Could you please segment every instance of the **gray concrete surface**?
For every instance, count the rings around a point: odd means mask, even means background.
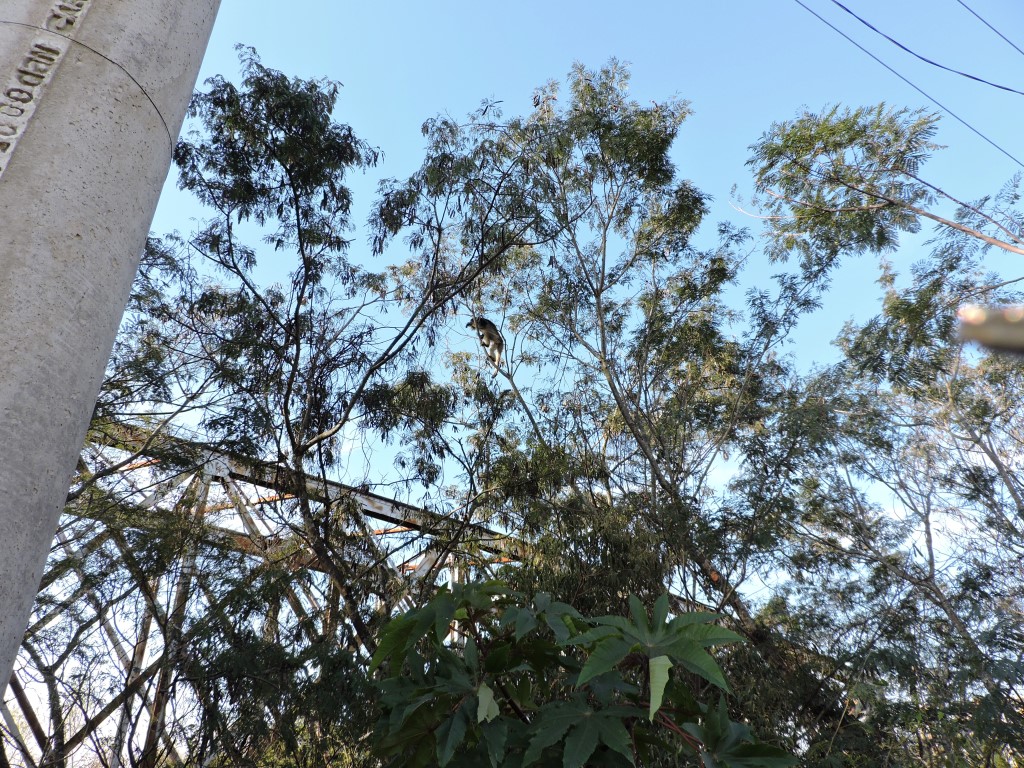
[[[126,300],[220,0],[1,0],[0,5],[0,690],[6,687]]]

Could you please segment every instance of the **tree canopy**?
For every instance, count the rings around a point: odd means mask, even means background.
[[[1020,302],[1014,279],[987,266],[991,249],[1022,253],[1019,177],[988,198],[967,203],[926,179],[938,118],[912,109],[836,107],[775,124],[753,144],[750,163],[765,231],[706,221],[709,201],[672,161],[690,107],[678,98],[642,105],[629,98],[629,70],[617,60],[538,87],[530,115],[508,117],[491,101],[463,120],[440,116],[424,123],[425,160],[409,178],[384,180],[365,231],[351,223],[346,173],[372,168],[382,155],[333,118],[337,84],[288,78],[243,49],[241,85],[214,77],[193,100],[191,129],[174,152],[181,182],[210,212],[195,232],[151,238],[95,414],[90,445],[84,455],[24,647],[21,667],[47,689],[51,718],[39,750],[58,763],[84,738],[146,766],[173,758],[212,765],[431,765],[1012,766],[1024,758],[1022,582],[1021,362],[963,346],[954,319],[961,304]],[[165,645],[147,676],[128,676],[122,703],[134,729],[156,721],[126,706],[136,691],[189,690],[165,740],[97,737],[74,718],[103,698],[87,673],[104,665],[97,631],[107,616],[136,627],[160,621]],[[884,296],[873,318],[844,327],[831,361],[792,347],[792,331],[835,301],[834,272],[852,259],[877,272]],[[209,478],[240,474],[208,468],[213,455],[246,462],[278,495],[263,500],[274,535],[243,519],[249,549],[207,514]],[[373,493],[413,502],[432,539],[422,566],[395,557],[361,516],[359,499]],[[161,466],[208,479],[180,490],[170,514],[154,514],[132,472],[158,449]],[[503,333],[506,357],[495,375],[466,321],[486,315]],[[909,264],[899,240],[929,226],[931,253]],[[354,247],[361,232],[378,258],[405,249],[404,262],[380,267]],[[402,483],[379,486],[385,460]],[[58,626],[48,618],[66,608],[72,618]],[[225,507],[245,508],[227,489]],[[75,675],[76,696],[60,690]]]

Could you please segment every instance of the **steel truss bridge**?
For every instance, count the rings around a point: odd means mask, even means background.
[[[159,766],[190,763],[187,744],[207,692],[189,671],[210,634],[247,632],[285,647],[329,640],[367,660],[373,647],[370,629],[397,611],[414,606],[438,583],[460,581],[468,571],[518,559],[517,545],[506,536],[459,516],[446,517],[359,488],[214,450],[195,441],[120,424],[92,434],[82,455],[14,672],[0,706],[0,766]]]

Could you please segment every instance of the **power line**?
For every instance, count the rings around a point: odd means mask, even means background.
[[[1024,92],[1007,86],[997,84],[984,79],[944,65],[919,54],[883,32],[861,17],[837,0],[831,0],[831,2],[856,19],[864,25],[896,46],[924,62],[941,69],[993,87],[1024,96]]]
[[[1021,54],[1024,55],[1024,51],[1005,36],[983,18],[971,8],[962,0],[957,0],[957,2],[967,10],[986,26]]]
[[[875,61],[922,95],[942,110],[1007,157],[1023,169],[1024,163],[983,134],[954,112],[895,70],[843,32],[806,5],[800,0],[793,0],[799,5]]]

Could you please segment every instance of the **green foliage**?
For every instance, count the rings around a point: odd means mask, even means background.
[[[378,750],[396,765],[784,765],[793,759],[752,739],[768,735],[811,766],[1011,765],[1024,741],[1021,559],[1023,374],[1020,362],[961,347],[954,312],[964,301],[1021,302],[1013,275],[986,274],[986,247],[1021,252],[1020,179],[989,199],[956,203],[921,175],[937,124],[928,114],[887,108],[830,109],[775,125],[754,148],[753,167],[767,220],[767,257],[781,272],[769,279],[745,270],[757,260],[749,233],[726,224],[702,233],[707,199],[671,162],[689,107],[678,99],[640,104],[628,96],[628,70],[616,60],[538,89],[533,113],[505,119],[491,102],[462,122],[443,116],[425,123],[426,157],[412,178],[385,182],[369,226],[375,252],[404,235],[407,259],[377,275],[349,260],[347,172],[374,162],[376,153],[333,118],[336,84],[284,77],[245,52],[240,86],[215,77],[193,103],[193,128],[175,152],[184,184],[210,208],[195,236],[151,240],[99,404],[94,432],[116,442],[119,417],[148,425],[193,413],[212,446],[271,461],[283,482],[303,471],[333,480],[351,469],[342,458],[397,444],[400,481],[426,488],[436,545],[470,579],[497,569],[510,588],[490,582],[435,593],[432,582],[407,584],[344,502],[322,504],[300,492],[274,508],[287,539],[266,563],[210,542],[207,521],[186,513],[163,519],[129,500],[109,465],[76,483],[69,535],[82,552],[55,549],[27,649],[51,684],[84,691],[73,706],[90,712],[92,648],[97,610],[81,596],[87,587],[127,621],[146,614],[149,583],[165,591],[190,552],[202,579],[181,622],[189,653],[169,663],[195,701],[179,724],[192,762],[237,765],[374,764],[365,731],[378,714]],[[887,254],[929,220],[938,225],[933,251],[912,265],[882,261],[878,315],[842,331],[838,364],[810,369],[786,350],[789,333],[816,308],[836,312],[827,284],[843,258]],[[495,378],[481,368],[464,318],[482,313],[501,321],[507,364]],[[519,561],[498,563],[466,531],[469,520],[511,533]],[[153,445],[165,468],[194,469],[206,452]],[[376,634],[400,597],[427,602]],[[280,284],[262,285],[257,264],[284,262]],[[375,645],[376,690],[355,647]],[[314,556],[320,571],[295,570]]]
[[[195,127],[179,141],[174,154],[181,186],[195,194],[214,214],[187,243],[226,277],[227,285],[206,279],[185,288],[178,310],[166,319],[167,326],[181,325],[194,340],[196,379],[213,382],[221,394],[231,394],[214,407],[208,397],[202,426],[212,435],[225,437],[233,448],[250,455],[264,452],[268,443],[281,452],[301,458],[316,447],[320,463],[334,463],[333,444],[323,436],[348,418],[353,398],[343,390],[356,389],[375,355],[373,326],[361,315],[359,293],[379,288],[380,278],[366,273],[346,260],[351,196],[343,178],[349,170],[374,164],[378,154],[355,136],[350,128],[331,119],[339,86],[329,81],[292,79],[262,65],[253,49],[239,49],[244,75],[240,87],[218,76],[207,81],[208,90],[195,95],[188,111]],[[261,286],[255,277],[258,251],[244,240],[255,229],[291,268],[289,285]]]
[[[629,612],[628,594],[650,605],[670,587],[687,606],[716,606],[752,644],[722,659],[745,710],[757,713],[756,730],[796,741],[836,743],[836,732],[848,732],[834,667],[758,619],[743,582],[783,567],[799,508],[800,473],[829,453],[835,416],[817,393],[806,391],[782,345],[801,318],[820,306],[830,266],[782,274],[752,287],[745,315],[732,300],[733,284],[741,279],[750,244],[746,232],[722,225],[717,243],[699,250],[693,238],[707,211],[705,198],[691,181],[679,177],[669,152],[689,110],[679,99],[643,106],[629,98],[627,69],[615,61],[597,70],[574,66],[564,95],[554,82],[536,91],[534,113],[505,121],[492,103],[461,123],[441,117],[424,125],[429,144],[425,164],[406,183],[388,182],[374,223],[379,245],[402,231],[417,250],[418,264],[410,284],[424,291],[434,280],[476,268],[475,286],[462,306],[504,318],[510,370],[504,392],[483,391],[462,357],[452,356],[453,380],[463,386],[462,431],[446,433],[465,477],[451,488],[479,516],[530,540],[522,562],[505,568],[501,575],[523,593],[549,592],[585,615]],[[695,653],[687,666],[671,658],[671,673],[714,676]],[[594,652],[592,665],[614,664],[621,647],[611,641]],[[661,656],[645,672],[657,681],[667,672]]]
[[[200,727],[211,736],[230,724],[231,740],[219,739],[230,748],[210,764],[217,766],[259,765],[280,768],[312,768],[326,764],[371,766],[374,761],[358,742],[374,719],[376,695],[357,657],[349,649],[321,640],[305,641],[299,628],[287,641],[283,636],[259,635],[250,627],[261,620],[268,602],[282,599],[287,589],[280,577],[276,585],[250,579],[245,596],[232,601],[221,622],[198,628],[192,635],[188,675],[216,708],[206,712]]]
[[[241,89],[219,76],[207,80],[209,91],[195,95],[188,116],[199,119],[206,133],[178,142],[174,157],[180,171],[180,186],[193,192],[206,205],[243,221],[251,218],[261,225],[276,221],[277,227],[267,240],[276,250],[295,249],[302,255],[309,278],[317,282],[330,262],[324,258],[348,246],[343,236],[352,199],[342,179],[346,169],[376,163],[377,153],[355,137],[350,128],[333,122],[331,115],[339,88],[335,82],[292,79],[262,66],[254,49],[239,48],[244,72]],[[229,264],[239,261],[251,265],[251,256],[232,253],[231,232],[222,227],[206,230],[200,237],[213,256]]]
[[[650,616],[636,597],[630,598],[631,618],[608,616],[588,619],[567,605],[540,594],[531,601],[498,582],[454,586],[452,591],[443,590],[425,605],[395,619],[384,630],[370,669],[383,671],[381,704],[384,713],[377,727],[379,753],[397,766],[462,765],[522,766],[554,764],[575,768],[585,765],[627,765],[784,766],[796,763],[779,749],[757,742],[747,728],[730,721],[723,702],[707,706],[696,699],[708,684],[727,689],[721,670],[705,649],[739,641],[737,634],[715,625],[713,614],[685,613],[669,619],[667,594],[658,599]],[[690,675],[671,674],[673,666],[685,669]]]
[[[836,106],[819,114],[806,113],[794,121],[775,124],[753,147],[753,156],[747,164],[754,168],[759,191],[772,193],[762,206],[777,219],[770,256],[784,259],[788,253],[796,253],[806,274],[819,274],[829,269],[842,255],[893,250],[900,231],[915,232],[920,228],[920,208],[933,201],[934,192],[917,177],[920,165],[937,146],[931,142],[937,118],[919,111],[891,109],[882,104],[871,108],[845,109]]]

